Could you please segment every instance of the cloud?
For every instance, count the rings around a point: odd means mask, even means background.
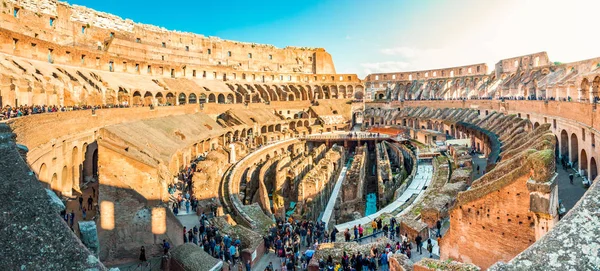
[[[386,61],[384,62],[364,63],[360,64],[364,69],[364,75],[373,73],[390,72],[396,72],[402,70],[404,70],[410,67],[410,63],[401,61]]]
[[[390,55],[403,57],[408,58],[413,58],[423,53],[423,50],[418,49],[404,46],[400,46],[402,47],[385,48],[380,50],[380,52],[386,55]]]

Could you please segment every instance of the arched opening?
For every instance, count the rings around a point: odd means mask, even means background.
[[[216,102],[216,98],[214,94],[210,93],[212,94],[209,94],[208,98],[208,102],[210,103],[214,103]]]
[[[197,102],[197,96],[193,93],[191,93],[188,98],[189,104],[196,104]]]
[[[55,172],[52,177],[49,186],[50,184],[51,189],[55,191],[59,191],[60,183],[59,185],[57,175]]]
[[[581,150],[580,161],[580,167],[579,167],[581,175],[586,177],[588,176],[587,173],[589,172],[588,167],[587,153],[586,153],[585,149],[583,149]]]
[[[175,105],[175,98],[174,94],[169,92],[170,93],[167,93],[166,97],[166,101],[168,105]]]
[[[570,149],[571,156],[570,158],[572,163],[575,164],[578,162],[578,152],[579,154],[578,145],[578,139],[576,134],[574,132],[571,136],[571,151]]]
[[[235,103],[234,102],[234,96],[232,94],[228,94],[227,96],[227,100],[226,103],[231,104]]]
[[[185,94],[184,93],[180,93],[178,97],[178,101],[179,105],[185,105],[186,103],[187,98]]]
[[[594,181],[595,179],[598,175],[598,170],[596,162],[594,157],[592,157],[590,162],[590,166],[589,170],[590,174],[590,181]]]
[[[224,104],[225,102],[225,96],[223,94],[219,94],[218,97],[218,103],[220,104]]]
[[[156,99],[158,104],[163,105],[166,103],[165,99],[162,93],[160,93],[160,92],[156,94]]]
[[[71,174],[72,178],[71,179],[72,187],[76,189],[77,190],[79,190],[80,184],[80,178],[81,166],[79,152],[77,147],[74,147],[72,151],[72,169]]]
[[[57,185],[57,191],[64,192],[70,191],[71,189],[72,188],[66,185],[68,180],[68,169],[66,165],[62,168],[60,185]]]
[[[143,101],[143,105],[148,105],[153,104],[153,100],[152,93],[148,92],[147,91],[144,95]]]
[[[288,96],[288,101],[294,101],[295,98],[293,94],[291,93],[289,93]]]
[[[129,105],[129,93],[125,89],[120,87],[118,93],[117,97],[119,104],[119,105],[123,105],[125,106]]]
[[[133,94],[133,105],[140,106],[138,105],[142,105],[142,97],[140,92],[139,91],[135,91]]]
[[[45,163],[42,163],[38,172],[38,179],[44,184],[43,186],[48,189],[49,185],[47,178],[47,167]]]
[[[561,156],[565,159],[569,159],[569,149],[568,138],[568,134],[565,129],[561,131],[560,144],[560,152]]]
[[[535,122],[533,128],[535,129],[539,127],[541,125],[537,122]]]
[[[580,86],[580,99],[581,101],[585,101],[589,100],[589,81],[586,79],[588,78],[584,78]]]
[[[200,93],[199,99],[199,103],[202,104],[206,103],[207,102],[207,98],[205,94],[203,92],[201,95]]]

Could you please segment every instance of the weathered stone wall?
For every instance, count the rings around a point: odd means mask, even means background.
[[[360,217],[364,216],[365,203],[364,196],[365,198],[364,191],[366,185],[365,181],[366,167],[367,161],[366,163],[368,149],[366,145],[356,147],[352,163],[347,172],[346,177],[343,182],[338,201],[336,201],[335,213],[336,221],[338,224],[355,219],[356,216]]]

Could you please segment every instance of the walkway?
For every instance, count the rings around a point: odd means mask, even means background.
[[[350,229],[357,225],[364,225],[370,223],[371,221],[385,213],[391,213],[400,207],[406,202],[414,195],[421,195],[424,190],[422,189],[429,185],[431,181],[433,172],[433,166],[430,164],[417,164],[417,172],[413,179],[411,183],[404,193],[393,202],[389,204],[375,213],[352,221],[341,224],[335,226],[341,233],[346,229]]]
[[[328,228],[328,225],[330,220],[333,213],[333,210],[336,202],[343,182],[346,176],[346,175],[348,168],[349,167],[345,166],[342,169],[331,194],[327,205],[322,216],[321,221],[325,223],[325,228]]]

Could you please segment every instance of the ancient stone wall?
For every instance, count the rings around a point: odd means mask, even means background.
[[[305,219],[316,220],[325,207],[331,194],[336,179],[345,160],[344,149],[339,146],[334,146],[326,152],[322,159],[320,159],[313,169],[302,179],[298,185],[298,194],[296,212],[301,218]]]
[[[225,70],[243,70],[261,72],[281,72],[291,74],[335,74],[335,68],[331,57],[323,48],[287,47],[280,49],[270,45],[223,40],[217,37],[207,37],[200,35],[167,30],[156,26],[140,24],[106,13],[93,10],[85,7],[49,0],[40,2],[24,0],[4,2],[0,16],[0,21],[4,31],[25,34],[16,38],[19,55],[30,57],[30,51],[38,51],[37,43],[47,42],[52,44],[53,54],[62,56],[59,62],[77,65],[85,61],[86,56],[92,63],[96,56],[111,60],[113,69],[127,65],[134,71],[134,63],[141,64],[156,63],[168,69],[177,67],[177,74],[185,73],[186,67],[190,69],[198,67],[214,67]],[[15,48],[5,46],[2,51],[15,55]],[[110,70],[109,62],[103,62],[102,69]],[[37,46],[32,46],[26,39],[31,39]],[[83,50],[87,51],[84,57],[79,53]],[[49,52],[44,47],[43,55]]]
[[[343,182],[338,201],[336,201],[335,213],[336,221],[339,224],[364,216],[365,207],[364,190],[366,186],[365,179],[366,174],[367,154],[368,149],[366,145],[356,147],[353,160]]]

